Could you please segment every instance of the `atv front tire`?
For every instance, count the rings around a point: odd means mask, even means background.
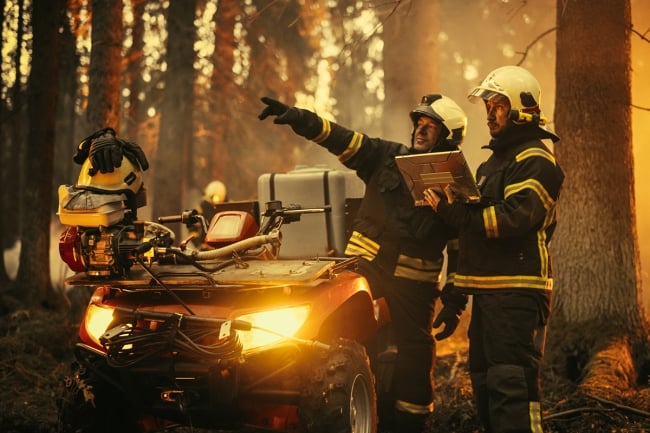
[[[59,408],[57,433],[135,433],[141,431],[131,411],[125,402],[126,398],[112,386],[102,381],[93,373],[75,362],[72,366],[69,376],[64,380],[64,388],[59,401]]]
[[[337,339],[332,342],[329,350],[322,353],[310,367],[310,373],[299,409],[300,426],[303,433],[376,433],[377,421],[376,395],[374,385],[374,378],[371,371],[368,357],[363,346],[353,340]]]

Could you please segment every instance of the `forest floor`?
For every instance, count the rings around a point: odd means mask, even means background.
[[[11,297],[0,295],[0,419],[0,433],[52,433],[56,431],[57,419],[57,399],[61,393],[62,383],[72,359],[72,348],[79,322],[71,314],[41,310],[23,310]],[[650,433],[650,388],[647,383],[622,398],[617,394],[605,399],[601,393],[598,398],[583,395],[572,382],[545,371],[543,379],[544,398],[542,403],[545,433],[589,432],[600,433]],[[431,421],[430,432],[461,433],[477,433],[479,429],[472,401],[472,394],[466,362],[467,354],[466,330],[468,313],[464,313],[459,331],[439,345],[437,367],[435,373],[436,390],[435,411]]]

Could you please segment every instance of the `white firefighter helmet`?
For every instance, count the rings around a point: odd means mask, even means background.
[[[411,136],[411,141],[413,144],[413,137],[417,123],[418,118],[424,115],[442,124],[444,130],[441,134],[441,139],[445,141],[447,145],[458,146],[463,142],[465,136],[467,124],[467,117],[465,113],[455,101],[450,98],[440,94],[430,94],[422,97],[421,101],[410,113],[410,117],[413,124],[413,130]]]
[[[543,133],[543,138],[551,138],[554,142],[560,139],[546,126],[546,119],[542,114],[540,106],[541,98],[541,89],[538,80],[525,68],[518,66],[502,66],[490,72],[482,82],[469,93],[468,98],[470,102],[475,103],[489,100],[497,95],[505,96],[509,101],[511,108],[510,118],[516,124],[522,124],[536,122]]]
[[[224,183],[218,180],[214,180],[209,183],[205,188],[204,193],[204,199],[214,205],[226,201],[227,190]]]
[[[138,164],[134,164],[126,157],[122,159],[121,167],[115,167],[113,172],[108,172],[104,173],[94,170],[89,158],[83,162],[77,181],[76,188],[88,190],[103,193],[112,193],[123,192],[129,194],[135,194],[139,193],[143,186],[142,171]]]

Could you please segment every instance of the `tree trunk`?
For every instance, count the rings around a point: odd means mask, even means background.
[[[79,65],[79,57],[76,52],[76,39],[71,30],[69,21],[65,19],[61,34],[61,45],[59,55],[59,77],[56,117],[56,135],[54,155],[56,163],[54,167],[54,179],[53,183],[54,209],[58,207],[57,187],[62,184],[70,184],[75,182],[74,174],[78,168],[74,163],[72,158],[79,140],[75,130],[77,116],[75,110],[76,97],[78,88],[77,83],[77,69]]]
[[[236,110],[239,100],[233,74],[233,69],[235,61],[235,48],[237,44],[235,40],[235,27],[237,18],[241,12],[238,2],[221,2],[214,16],[215,28],[215,48],[212,57],[213,69],[211,79],[211,89],[209,102],[211,119],[214,123],[214,128],[211,132],[211,140],[207,141],[207,149],[208,169],[201,172],[203,178],[196,178],[200,187],[205,187],[211,180],[221,180],[227,184],[232,184],[231,180],[236,179],[238,174],[231,163],[237,156],[237,148],[233,148],[231,155],[229,143],[236,143],[238,140],[229,140],[229,136],[236,127],[232,121],[232,113]]]
[[[568,361],[555,361],[567,365],[568,375],[584,378],[591,388],[596,377],[618,378],[618,384],[602,383],[621,389],[634,384],[636,378],[625,367],[625,375],[612,374],[618,367],[611,362],[617,360],[610,353],[618,353],[619,362],[627,366],[632,365],[631,360],[623,359],[627,354],[637,355],[638,344],[647,342],[648,328],[640,309],[641,279],[636,227],[631,127],[630,28],[630,0],[595,1],[575,0],[570,2],[557,1],[557,43],[555,124],[557,133],[562,139],[555,147],[556,156],[565,170],[566,178],[559,206],[559,223],[554,240],[556,289],[554,295],[554,318],[551,323],[549,346],[561,350],[554,357],[566,357]]]
[[[412,0],[405,2],[397,2],[390,15],[383,18],[384,26],[384,81],[386,97],[384,104],[383,121],[384,129],[382,137],[404,143],[412,126],[408,114],[419,102],[422,96],[429,93],[442,93],[439,88],[439,58],[438,45],[439,17],[438,2],[433,0]]]
[[[122,42],[123,38],[122,19],[122,2],[116,2],[112,0],[92,0],[92,26],[91,35],[92,43],[89,76],[89,97],[87,115],[90,132],[106,127],[111,127],[119,132],[120,114],[120,95],[122,68]]]
[[[144,55],[143,51],[144,45],[144,26],[143,15],[146,4],[146,0],[137,0],[132,1],[133,13],[132,44],[127,55],[126,78],[126,85],[129,90],[129,102],[126,119],[127,124],[125,128],[126,137],[130,140],[139,140],[139,131],[144,115],[140,98],[140,94],[143,90],[142,71],[142,62]]]
[[[166,215],[178,215],[183,209],[183,193],[186,189],[187,179],[191,176],[189,151],[193,130],[192,117],[193,103],[194,63],[195,55],[193,47],[195,36],[194,22],[196,9],[196,0],[170,0],[167,16],[168,33],[167,44],[167,70],[165,76],[165,90],[161,113],[159,145],[153,166],[154,180],[153,214],[154,218]],[[174,224],[169,227],[180,235],[180,224]]]
[[[52,0],[48,2],[35,2],[32,9],[33,47],[32,62],[28,85],[28,138],[23,167],[24,179],[21,192],[22,221],[20,262],[14,290],[17,297],[26,301],[28,305],[39,305],[60,306],[61,296],[54,293],[50,280],[49,269],[50,226],[51,210],[46,204],[51,203],[51,187],[53,168],[53,155],[55,131],[57,84],[59,27],[62,22],[62,0]]]
[[[13,56],[15,79],[11,94],[11,107],[4,98],[2,105],[2,113],[0,129],[1,133],[0,137],[3,141],[3,150],[1,156],[0,182],[4,185],[8,185],[19,178],[19,166],[16,162],[19,158],[19,149],[22,138],[19,132],[23,123],[18,120],[23,118],[21,114],[22,108],[22,97],[20,64],[21,52],[18,48],[22,46],[23,40],[23,17],[24,1],[18,1],[16,7],[18,11],[16,22],[17,27],[16,32],[17,49]],[[18,238],[20,227],[19,206],[16,206],[19,188],[1,188],[0,193],[0,206],[3,211],[0,214],[0,251],[13,247]],[[4,254],[0,254],[0,290],[9,287],[10,278],[6,270]],[[2,11],[5,11],[5,1],[1,0]],[[6,41],[3,36],[2,43],[3,48]]]

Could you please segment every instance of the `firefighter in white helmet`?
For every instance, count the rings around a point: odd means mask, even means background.
[[[227,189],[225,183],[219,180],[213,180],[207,184],[203,191],[203,195],[200,202],[197,210],[205,219],[208,226],[209,227],[211,221],[216,212],[215,206],[220,203],[227,201]],[[204,242],[206,234],[201,226],[195,226],[191,228],[191,230],[195,236],[192,240],[195,246],[202,250],[212,249]]]
[[[457,149],[464,139],[467,121],[465,113],[451,98],[440,94],[424,95],[410,114],[412,125],[410,146],[377,138],[351,130],[321,117],[310,111],[289,106],[270,98],[262,98],[265,107],[258,117],[262,120],[273,115],[275,124],[288,124],[294,132],[324,147],[336,156],[345,166],[355,170],[367,187],[355,219],[353,233],[349,239],[345,254],[359,257],[359,271],[369,281],[374,298],[385,298],[390,311],[397,349],[393,378],[389,392],[378,391],[379,431],[399,431],[403,433],[421,433],[426,430],[425,424],[433,410],[433,368],[435,360],[435,341],[432,335],[432,327],[445,326],[436,336],[439,340],[454,331],[467,298],[454,292],[453,275],[457,250],[456,232],[426,206],[415,206],[414,201],[395,163],[395,156]],[[447,283],[441,293],[438,280],[443,268],[443,249],[448,250]],[[434,322],[433,315],[436,299],[441,296],[444,307]]]
[[[481,205],[468,205],[455,200],[450,190],[443,198],[428,189],[424,197],[443,220],[459,229],[460,250],[455,285],[457,289],[472,295],[472,309],[469,333],[469,368],[479,418],[485,432],[542,433],[540,401],[540,371],[551,302],[552,274],[549,245],[556,223],[556,206],[564,176],[552,153],[542,140],[559,141],[558,136],[550,130],[540,107],[540,84],[528,70],[517,66],[505,66],[493,70],[468,96],[470,102],[484,103],[491,140],[487,147],[493,153],[477,170],[476,177],[482,196]]]
[[[226,201],[227,194],[227,190],[225,184],[219,180],[212,181],[205,187],[204,192],[203,200],[204,202],[213,206],[219,203]]]

